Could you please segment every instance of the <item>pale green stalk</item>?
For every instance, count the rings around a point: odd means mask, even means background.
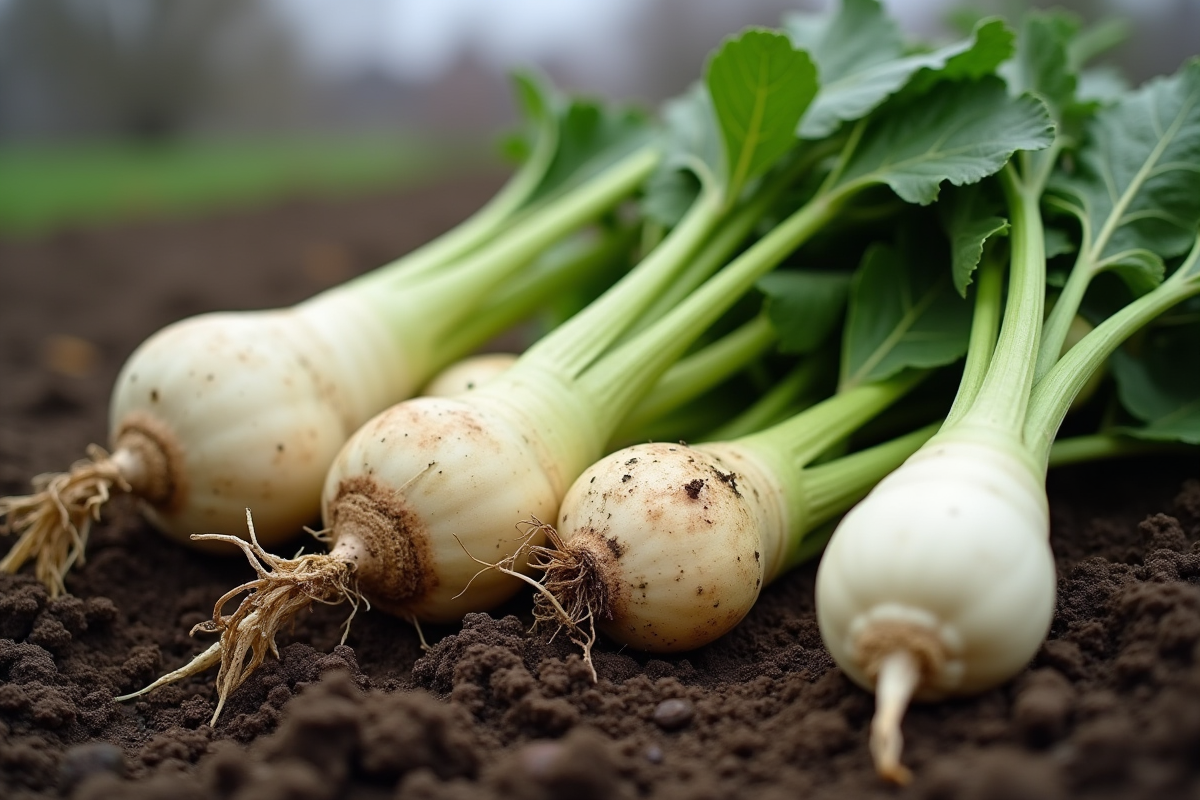
[[[645,179],[659,162],[661,154],[657,147],[647,147],[625,158],[598,177],[568,192],[538,212],[515,223],[491,241],[487,247],[476,251],[441,269],[424,274],[416,280],[402,280],[403,273],[371,274],[342,288],[379,307],[380,317],[392,327],[397,336],[412,341],[426,341],[434,364],[446,364],[453,357],[439,354],[442,342],[471,317],[488,296],[504,281],[530,263],[548,247],[596,218],[630,195]],[[441,308],[447,311],[431,321],[419,312],[428,308]],[[420,326],[414,326],[410,319],[421,319]]]
[[[966,410],[972,406],[982,387],[996,344],[1003,304],[1003,265],[995,256],[993,251],[987,251],[977,271],[975,302],[966,358],[962,376],[954,402],[944,421],[947,427],[957,423]]]
[[[567,290],[588,276],[593,275],[622,258],[627,258],[637,233],[636,227],[628,225],[616,231],[601,233],[596,239],[564,257],[555,258],[545,265],[536,265],[506,286],[485,306],[441,340],[440,354],[450,363],[467,355],[482,343],[534,314],[541,307],[551,302],[557,294]]]
[[[811,391],[826,366],[819,357],[811,356],[806,358],[760,397],[748,408],[701,438],[700,441],[724,441],[742,437],[764,429],[804,409],[796,407],[800,397]]]
[[[1055,436],[1074,398],[1090,377],[1127,338],[1174,305],[1200,293],[1200,236],[1183,264],[1154,290],[1138,298],[1105,320],[1067,352],[1034,388],[1029,417],[1024,426],[1023,440],[1044,471]]]
[[[762,314],[711,344],[681,359],[667,370],[651,391],[623,421],[614,436],[615,440],[627,440],[650,423],[660,420],[689,401],[699,396],[743,369],[752,361],[766,352],[777,341],[777,335],[769,319]]]
[[[1114,433],[1096,433],[1055,439],[1049,451],[1048,464],[1049,469],[1108,459],[1152,455],[1200,455],[1200,447],[1176,441],[1156,441],[1139,439]]]

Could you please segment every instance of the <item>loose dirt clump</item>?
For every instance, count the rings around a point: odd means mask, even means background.
[[[470,614],[460,626],[426,627],[427,653],[412,626],[377,611],[357,615],[346,646],[339,645],[345,609],[320,607],[301,617],[279,652],[233,694],[215,730],[213,674],[200,675],[123,705],[111,700],[186,662],[210,643],[186,633],[211,615],[214,599],[251,576],[244,558],[195,554],[154,534],[129,500],[116,500],[93,531],[87,564],[67,576],[69,595],[53,600],[29,574],[0,576],[0,796],[7,798],[404,798],[873,798],[1164,798],[1200,796],[1200,459],[1179,457],[1076,467],[1052,474],[1049,484],[1060,592],[1051,638],[1019,678],[979,697],[912,709],[905,722],[906,759],[917,777],[903,791],[881,784],[872,773],[866,740],[873,699],[847,682],[822,647],[813,609],[814,567],[803,568],[767,588],[756,608],[731,634],[696,652],[661,658],[618,649],[601,639],[591,652],[598,681],[567,637],[530,633],[529,594],[492,614]],[[457,221],[494,192],[499,181],[482,177],[400,194],[334,203],[301,202],[223,217],[68,232],[37,242],[0,242],[0,494],[25,493],[34,474],[68,467],[90,442],[104,443],[109,388],[122,361],[141,340],[169,321],[205,310],[288,305],[356,272],[384,263]],[[64,337],[87,342],[98,357],[88,368],[64,369],[51,345]],[[304,541],[299,538],[279,551],[290,556]]]

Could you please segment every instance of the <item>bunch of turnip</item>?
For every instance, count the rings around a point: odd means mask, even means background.
[[[221,596],[201,630],[221,637],[191,662],[129,697],[219,664],[217,709],[276,647],[277,633],[314,602],[366,605],[414,622],[453,622],[531,588],[536,620],[565,627],[588,655],[600,636],[649,652],[692,650],[733,630],[769,582],[822,552],[815,597],[823,640],[843,672],[878,698],[870,745],[880,775],[903,783],[900,725],[909,702],[977,692],[1009,679],[1028,663],[1048,633],[1056,588],[1044,478],[1049,465],[1140,451],[1159,442],[1199,442],[1195,388],[1171,368],[1200,344],[1200,325],[1186,315],[1155,321],[1200,293],[1200,60],[1138,89],[1087,97],[1081,71],[1095,41],[1064,15],[1030,13],[1017,36],[999,19],[982,19],[967,36],[939,47],[910,47],[875,0],[849,0],[829,12],[791,15],[780,30],[748,29],[721,42],[696,85],[665,105],[656,121],[548,97],[528,80],[518,85],[542,133],[526,164],[491,204],[453,232],[397,263],[286,311],[212,315],[171,326],[130,358],[113,393],[112,448],[65,474],[40,478],[35,496],[0,500],[9,527],[23,534],[0,567],[37,557],[39,577],[58,592],[99,508],[114,491],[137,493],[155,525],[180,538],[241,547],[256,577]],[[622,276],[519,355],[490,355],[441,370],[589,274]],[[1107,364],[1129,424],[1056,445],[1059,428],[1082,388]],[[738,405],[724,396],[701,441],[679,442],[686,409],[739,379],[761,395]],[[323,551],[284,559],[269,551],[320,510]],[[1048,294],[1048,262],[1075,259]],[[1082,314],[1091,330],[1068,345],[1068,330]],[[1145,328],[1137,350],[1120,345]]]

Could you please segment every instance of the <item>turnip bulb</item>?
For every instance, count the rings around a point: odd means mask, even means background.
[[[448,366],[432,378],[421,391],[422,396],[450,396],[479,388],[511,366],[517,359],[517,354],[501,352],[476,354],[460,360]]]
[[[1031,661],[1048,632],[1055,606],[1057,576],[1049,543],[1049,516],[1044,487],[1034,471],[1016,458],[983,444],[954,439],[929,445],[885,479],[841,520],[820,561],[816,587],[818,620],[824,642],[841,668],[858,684],[877,693],[877,711],[872,730],[872,749],[882,773],[902,783],[908,775],[898,761],[902,743],[898,724],[910,698],[925,701],[977,693],[1002,683]]]
[[[759,519],[786,516],[774,493],[756,484],[771,482],[749,455],[718,447],[652,443],[627,447],[588,468],[566,494],[558,520],[558,547],[534,551],[544,574],[542,584],[579,627],[592,624],[619,643],[652,652],[672,652],[693,649],[731,630],[753,605],[768,571],[778,569],[783,547],[781,519]],[[559,617],[546,595],[535,595],[538,617],[552,622]]]

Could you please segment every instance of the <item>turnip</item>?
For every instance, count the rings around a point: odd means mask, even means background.
[[[303,605],[361,595],[374,606],[413,620],[448,621],[495,605],[521,587],[520,581],[492,569],[475,574],[478,559],[495,563],[513,555],[516,568],[525,568],[517,526],[555,518],[560,501],[574,479],[601,455],[616,426],[665,370],[744,293],[790,252],[824,228],[863,190],[887,184],[908,202],[932,203],[943,180],[971,184],[1001,167],[1016,148],[1042,146],[1048,126],[1044,111],[1030,98],[1008,98],[1000,82],[936,83],[928,92],[890,104],[840,136],[841,151],[807,201],[651,326],[621,342],[620,337],[705,245],[727,247],[718,230],[742,202],[743,191],[790,175],[769,168],[795,146],[794,131],[817,86],[811,60],[779,34],[753,29],[725,42],[709,64],[706,93],[691,93],[672,121],[691,125],[686,149],[667,153],[665,164],[687,164],[700,178],[700,192],[676,227],[637,267],[597,301],[534,345],[508,370],[479,389],[450,398],[418,398],[397,405],[367,422],[343,447],[326,478],[321,504],[330,554],[287,561],[257,553],[270,560],[235,614],[225,617],[219,604],[209,629],[220,630],[218,689],[222,702],[274,645],[276,633]],[[714,164],[709,127],[714,115],[723,146]],[[197,660],[197,669],[215,660],[212,649]]]
[[[527,313],[555,272],[548,270],[499,303],[489,305],[495,287],[520,270],[553,243],[612,209],[641,184],[661,158],[660,146],[646,143],[641,122],[579,103],[551,107],[527,81],[519,85],[537,113],[542,135],[526,164],[485,208],[454,230],[396,262],[286,310],[206,314],[171,325],[142,344],[126,362],[114,387],[110,411],[111,454],[96,448],[68,473],[38,476],[35,495],[0,499],[6,530],[21,535],[0,565],[11,572],[33,557],[38,577],[55,596],[65,591],[64,574],[83,554],[90,524],[113,493],[133,493],[156,528],[181,542],[197,531],[240,531],[245,507],[253,505],[263,542],[277,543],[316,517],[324,474],[347,437],[369,417],[412,393],[436,371],[494,334],[516,313]],[[468,335],[450,335],[468,319]]]
[[[565,624],[589,651],[596,627],[618,643],[653,652],[686,651],[707,644],[732,629],[748,612],[763,586],[818,551],[824,539],[812,533],[851,505],[933,433],[932,428],[816,467],[807,464],[915,385],[920,373],[909,372],[890,380],[854,388],[761,432],[730,441],[698,444],[649,443],[630,446],[603,458],[580,475],[562,501],[555,531],[549,533],[554,547],[533,550],[544,590],[535,595],[537,619]]]
[[[1046,636],[1055,606],[1055,569],[1048,539],[1050,526],[1044,478],[1051,445],[1073,399],[1094,372],[1125,338],[1169,307],[1200,292],[1199,197],[1193,190],[1200,159],[1200,62],[1192,61],[1173,78],[1155,80],[1098,114],[1084,132],[1084,143],[1073,162],[1060,166],[1054,183],[1070,187],[1080,221],[1081,253],[1096,253],[1109,238],[1162,260],[1178,253],[1180,240],[1191,242],[1191,251],[1168,278],[1100,323],[1046,370],[1038,358],[1045,289],[1044,232],[1038,203],[1064,142],[1061,137],[1043,154],[1020,153],[1001,175],[1012,227],[1008,300],[993,351],[988,331],[977,338],[957,399],[941,431],[846,515],[835,531],[820,564],[817,579],[817,611],[823,639],[841,668],[857,683],[877,692],[877,709],[871,732],[871,748],[879,774],[900,783],[909,777],[901,762],[900,720],[910,699],[929,700],[981,691],[1009,679],[1030,661]],[[1064,27],[1033,16],[1025,32],[1040,48],[1025,52],[1031,79],[1061,88],[1066,61]],[[1061,116],[1065,98],[1044,92]],[[1086,272],[1095,267],[1090,255],[1078,262]],[[993,305],[999,309],[1000,291],[992,288]]]
[[[463,392],[477,389],[509,368],[516,362],[518,354],[505,352],[488,352],[469,356],[453,363],[433,377],[420,392],[424,396],[452,396]]]

